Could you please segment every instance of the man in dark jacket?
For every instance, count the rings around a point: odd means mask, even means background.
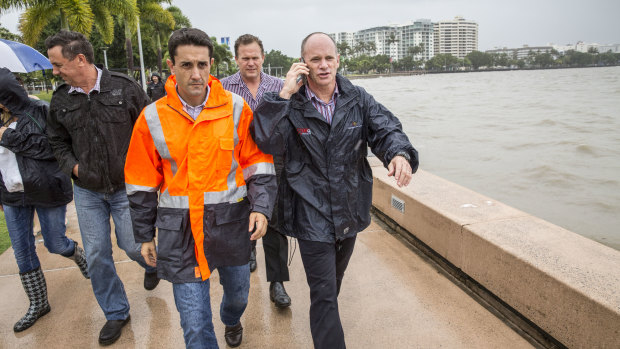
[[[72,199],[73,194],[70,179],[61,172],[45,135],[47,105],[30,99],[26,92],[8,69],[0,67],[0,107],[3,111],[0,127],[0,211],[4,211],[7,227],[24,289],[30,301],[30,306],[26,314],[14,326],[14,331],[19,332],[31,327],[38,319],[50,311],[45,280],[36,251],[33,230],[33,219],[35,210],[38,214],[45,245],[49,251],[74,260],[84,276],[88,279],[87,264],[83,251],[74,240],[67,239],[65,222],[66,206]]]
[[[338,74],[339,57],[334,41],[325,33],[313,33],[304,39],[301,46],[302,62],[292,64],[280,93],[265,93],[263,101],[255,111],[252,129],[254,138],[262,151],[275,155],[284,154],[284,168],[278,190],[278,218],[282,232],[297,238],[311,296],[310,321],[313,340],[315,348],[345,348],[344,335],[339,315],[337,298],[345,271],[352,253],[357,233],[369,226],[372,189],[372,173],[366,158],[368,146],[389,170],[389,175],[394,176],[399,186],[407,186],[418,165],[418,155],[405,134],[398,119],[364,90]],[[307,85],[302,82],[300,75],[307,75]]]
[[[146,269],[144,287],[148,290],[155,288],[158,282],[156,269],[147,265],[140,253],[141,246],[134,241],[127,196],[125,191],[124,170],[125,159],[134,124],[141,111],[148,103],[147,96],[137,83],[125,75],[98,68],[93,64],[94,58],[92,46],[82,34],[63,30],[45,41],[54,74],[63,78],[66,83],[58,87],[52,97],[47,131],[52,148],[62,171],[73,178],[75,204],[94,294],[107,319],[98,339],[101,344],[111,344],[119,338],[122,328],[129,319],[129,304],[121,281],[117,274],[112,254],[110,215],[113,219],[118,246],[126,252],[129,257]]]
[[[147,89],[147,94],[149,98],[150,98],[152,102],[156,101],[162,97],[166,95],[165,84],[161,80],[160,74],[153,73],[151,77],[151,83],[148,84]]]

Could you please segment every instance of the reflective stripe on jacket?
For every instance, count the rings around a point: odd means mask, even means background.
[[[261,152],[249,134],[249,125],[252,120],[252,111],[242,98],[223,89],[219,81],[211,76],[209,80],[210,92],[205,107],[195,121],[184,110],[176,90],[176,77],[171,75],[166,84],[167,96],[147,106],[142,112],[135,125],[125,165],[125,178],[136,242],[151,242],[158,227],[158,274],[171,282],[189,282],[208,279],[213,268],[226,265],[240,265],[248,262],[251,248],[248,229],[250,212],[259,212],[270,218],[276,191],[275,174],[272,157]]]

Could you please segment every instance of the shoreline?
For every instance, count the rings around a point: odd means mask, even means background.
[[[383,77],[414,76],[412,75],[440,74],[463,73],[475,73],[494,72],[521,71],[544,70],[572,69],[585,68],[595,68],[618,67],[620,64],[616,65],[596,66],[590,66],[568,67],[564,66],[558,67],[536,68],[509,68],[501,69],[503,68],[484,69],[472,70],[474,69],[462,70],[430,71],[428,70],[419,70],[403,72],[399,72],[380,74],[359,74],[343,75],[350,80],[361,79],[367,79]]]

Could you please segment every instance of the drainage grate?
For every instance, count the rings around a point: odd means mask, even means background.
[[[391,197],[391,203],[392,207],[396,209],[402,213],[404,213],[405,209],[405,202],[401,199],[393,195]]]

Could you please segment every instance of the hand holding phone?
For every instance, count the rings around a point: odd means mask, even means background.
[[[305,74],[299,74],[295,82],[299,84],[300,80],[301,82],[302,80],[304,85],[307,84],[307,79]],[[302,63],[306,63],[305,62],[302,56],[300,59],[301,64]]]

